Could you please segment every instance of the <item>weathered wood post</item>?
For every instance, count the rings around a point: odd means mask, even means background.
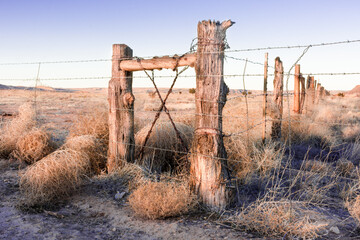
[[[274,104],[273,115],[272,130],[271,135],[272,139],[277,140],[279,140],[281,137],[282,116],[283,112],[283,66],[282,62],[278,56],[275,60],[275,71],[273,84],[274,84],[273,102]]]
[[[311,76],[310,87],[311,97],[311,101],[313,105],[315,102],[315,83],[316,85],[314,78],[314,76]]]
[[[305,80],[305,79],[300,73],[301,92],[300,108],[300,113],[302,114],[304,110],[304,107],[306,95]]]
[[[305,106],[306,110],[306,113],[310,113],[312,111],[313,107],[315,94],[314,83],[314,77],[310,76],[307,77],[306,95],[306,102]]]
[[[294,83],[294,112],[296,113],[300,113],[300,64],[296,64],[295,66]]]
[[[316,86],[316,91],[315,100],[315,104],[318,104],[320,100],[321,96],[321,85],[319,82]]]
[[[224,81],[223,76],[224,53],[226,30],[234,24],[230,20],[221,22],[209,21],[198,22],[198,40],[197,57],[195,66],[196,74],[196,92],[195,96],[196,102],[196,127],[191,156],[191,186],[194,191],[207,206],[215,210],[220,210],[225,208],[228,202],[230,192],[226,186],[229,180],[229,174],[226,161],[227,155],[223,144],[222,125],[222,111],[226,101],[226,96],[229,90]]]
[[[112,69],[112,77],[109,83],[108,91],[109,113],[109,146],[107,167],[109,172],[110,172],[119,167],[125,162],[134,162],[134,101],[135,99],[132,92],[132,72],[125,71],[120,68],[121,59],[131,58],[133,53],[131,48],[124,44],[113,44]]]
[[[325,89],[322,85],[320,91],[320,99],[323,99],[325,95]]]
[[[265,143],[266,135],[266,116],[267,98],[267,87],[268,69],[268,53],[265,53],[264,70],[264,77],[263,94],[263,123],[262,136],[262,140],[263,144]]]

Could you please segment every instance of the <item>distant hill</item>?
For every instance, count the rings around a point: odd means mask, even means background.
[[[355,86],[352,90],[351,89],[348,93],[347,91],[347,94],[353,94],[360,95],[360,85]]]
[[[18,90],[27,90],[32,91],[36,89],[36,90],[41,91],[50,91],[67,92],[75,92],[76,90],[71,89],[55,88],[44,86],[38,86],[37,88],[33,87],[15,86],[6,85],[0,84],[0,90],[13,90],[11,89]]]

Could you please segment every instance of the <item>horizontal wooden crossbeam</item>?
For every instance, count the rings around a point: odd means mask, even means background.
[[[151,59],[140,59],[126,60],[122,60],[120,63],[120,70],[127,71],[133,71],[150,70],[159,69],[157,70],[166,69],[174,69],[177,67],[183,66],[187,66],[194,67],[196,60],[196,56],[195,52],[190,54],[186,54],[182,56],[171,56],[155,57]]]

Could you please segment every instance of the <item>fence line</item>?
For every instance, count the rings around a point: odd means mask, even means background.
[[[47,78],[39,78],[40,81],[57,81],[62,80],[66,81],[73,80],[99,80],[110,79],[113,77],[107,76],[95,76],[93,77],[69,77]],[[255,73],[253,74],[234,74],[212,75],[200,75],[200,77],[217,77],[221,76],[226,77],[262,77],[265,75],[262,73]],[[360,75],[360,72],[346,72],[342,73],[338,72],[333,72],[335,73],[301,73],[301,75],[322,76],[333,76],[354,75]],[[32,81],[35,79],[33,78],[1,78],[0,81]],[[161,76],[156,76],[156,78],[173,78],[176,76],[174,75],[159,75]],[[180,78],[196,78],[196,75],[181,75],[177,77]],[[137,79],[135,78],[142,79],[146,79],[149,77],[145,76],[133,76],[130,78]],[[284,76],[287,75],[294,76],[296,75],[291,73],[289,74],[284,74]],[[268,76],[274,76],[274,74],[268,74]],[[116,79],[118,78],[114,78],[112,79]],[[321,81],[325,81],[327,80],[323,80]]]
[[[263,77],[265,73],[245,73],[247,63],[263,66],[266,64],[246,59],[229,56],[225,56],[225,58],[246,62],[243,74],[202,75],[164,75],[156,76],[155,78],[184,78],[209,77],[223,77],[227,78],[236,77],[242,77],[244,87],[239,96],[233,96],[224,101],[215,101],[211,99],[204,99],[196,98],[192,101],[181,101],[177,104],[202,102],[205,103],[228,103],[233,100],[240,98],[245,98],[246,109],[246,114],[241,114],[225,115],[192,113],[187,110],[183,112],[168,110],[169,101],[165,103],[166,99],[161,101],[161,111],[159,106],[152,108],[160,110],[140,110],[113,108],[111,109],[122,111],[130,111],[140,113],[161,113],[163,108],[165,108],[165,113],[179,114],[183,115],[198,116],[221,117],[224,119],[239,119],[246,120],[246,128],[237,132],[221,132],[223,138],[240,136],[247,133],[248,144],[249,146],[249,132],[267,122],[272,122],[277,121],[289,123],[288,132],[289,149],[291,150],[291,132],[293,132],[292,124],[299,123],[307,123],[319,125],[340,126],[353,126],[359,123],[353,123],[343,122],[340,120],[336,122],[322,121],[316,121],[304,118],[299,119],[291,115],[290,102],[290,96],[295,94],[289,92],[288,85],[289,78],[296,75],[291,73],[292,68],[301,58],[309,47],[315,47],[354,43],[359,43],[360,40],[352,40],[350,41],[345,41],[292,46],[269,47],[232,50],[226,50],[225,53],[282,49],[303,48],[305,49],[303,53],[292,66],[287,73],[283,73],[282,76],[286,76],[286,91],[281,94],[281,96],[287,96],[288,116],[279,120],[264,116],[261,121],[255,121],[262,117],[250,117],[250,110],[261,108],[261,104],[257,107],[249,107],[249,103],[262,103],[263,101],[249,100],[259,96],[271,96],[275,95],[271,93],[250,94],[245,85],[245,77]],[[77,77],[39,78],[40,66],[36,78],[6,78],[0,79],[0,81],[35,81],[35,95],[34,102],[36,106],[39,102],[37,99],[37,86],[39,81],[68,80],[84,80],[107,79],[116,79],[115,77],[107,76],[85,77]],[[27,65],[38,64],[39,66],[43,64],[66,64],[77,63],[100,62],[108,62],[116,60],[141,59],[137,57],[129,58],[109,59],[72,60],[64,61],[53,61],[18,63],[0,63],[0,66],[13,65]],[[126,142],[120,142],[123,144],[155,150],[171,152],[181,154],[200,154],[200,153],[192,151],[180,151],[172,149],[167,149]],[[320,72],[318,73],[301,73],[301,75],[322,76],[360,75],[360,72],[328,72]],[[241,159],[222,158],[201,154],[212,159],[225,160],[231,162],[241,162]],[[130,78],[135,79],[149,78],[149,75],[145,76],[133,76]],[[302,171],[297,169],[293,169],[288,166],[285,170],[294,171]],[[2,117],[0,125],[4,125],[6,123]],[[276,76],[273,72],[267,76]],[[179,55],[173,55],[174,58],[179,58]],[[219,53],[217,52],[204,52],[207,53]],[[151,76],[154,83],[154,75]],[[291,163],[291,152],[289,158]],[[232,108],[239,107],[234,105]],[[158,89],[156,93],[160,94]],[[334,136],[337,133],[333,132]],[[305,95],[309,95],[307,92]]]

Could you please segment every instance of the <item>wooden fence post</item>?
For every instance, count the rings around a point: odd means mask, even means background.
[[[315,104],[318,104],[321,97],[321,85],[319,82],[316,86],[315,102]]]
[[[323,99],[325,95],[325,89],[322,85],[320,91],[320,99]]]
[[[225,208],[228,203],[230,191],[227,187],[230,175],[227,166],[227,156],[223,142],[222,127],[222,111],[226,101],[226,96],[229,90],[224,81],[223,76],[223,67],[226,30],[234,24],[229,20],[221,23],[209,20],[198,23],[198,39],[197,58],[195,67],[196,73],[196,92],[195,96],[196,106],[196,128],[193,143],[191,157],[191,186],[193,190],[207,206],[214,210],[220,210]]]
[[[314,104],[315,100],[315,83],[314,76],[311,76],[310,88],[311,90],[311,96],[312,104]]]
[[[282,116],[283,112],[283,66],[282,62],[278,56],[275,60],[275,71],[273,84],[274,84],[273,102],[274,104],[274,115],[272,125],[272,130],[271,135],[272,139],[276,140],[280,140],[281,136]]]
[[[314,77],[312,76],[308,76],[307,79],[306,100],[306,113],[310,113],[312,111],[314,102],[315,95],[314,82]]]
[[[132,92],[132,72],[124,71],[119,68],[121,59],[131,58],[133,53],[131,48],[124,44],[113,44],[112,69],[112,78],[109,83],[108,93],[109,111],[109,147],[107,167],[109,172],[110,172],[121,166],[126,162],[134,162],[134,151],[135,147],[134,136],[134,101],[135,99]]]
[[[304,110],[304,107],[306,95],[305,80],[305,79],[300,73],[301,92],[300,108],[300,113],[302,114]]]
[[[265,53],[264,70],[264,77],[263,94],[263,123],[262,136],[262,140],[263,144],[265,143],[266,135],[266,116],[267,98],[267,87],[268,69],[268,53]]]
[[[300,113],[300,64],[296,64],[295,67],[294,84],[294,112],[296,113]]]

